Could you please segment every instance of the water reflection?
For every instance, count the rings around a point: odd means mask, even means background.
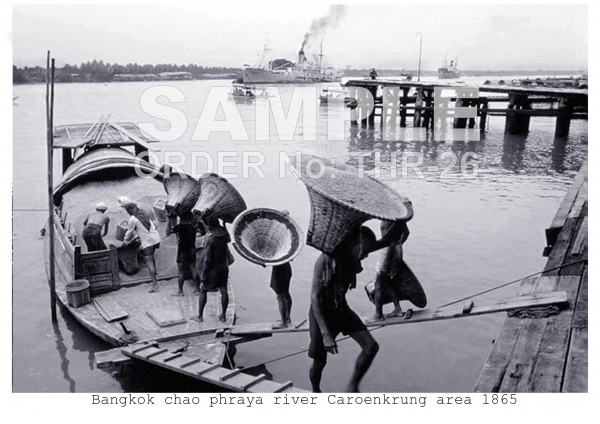
[[[563,173],[565,170],[565,160],[567,152],[567,144],[568,138],[564,137],[555,137],[554,141],[553,146],[551,157],[552,162],[551,169],[559,173]]]
[[[76,383],[74,379],[70,376],[69,371],[69,366],[70,362],[67,356],[68,349],[64,342],[64,338],[60,329],[60,326],[58,322],[53,322],[52,326],[55,337],[56,348],[60,358],[60,366],[64,379],[68,382],[69,386],[69,392],[74,393],[75,391]],[[60,313],[63,318],[65,314],[61,307]]]
[[[515,172],[519,171],[523,169],[523,162],[527,140],[527,136],[523,135],[515,135],[506,133],[504,134],[503,143],[502,166],[507,170]]]

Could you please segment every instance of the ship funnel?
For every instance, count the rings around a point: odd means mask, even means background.
[[[301,48],[301,49],[298,53],[298,63],[301,64],[307,60],[303,48]]]

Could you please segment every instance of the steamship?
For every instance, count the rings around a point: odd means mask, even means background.
[[[255,66],[245,66],[240,82],[245,84],[284,83],[309,83],[332,82],[339,82],[343,76],[343,71],[332,67],[323,67],[322,42],[321,44],[321,51],[316,62],[312,62],[308,60],[305,54],[303,45],[298,53],[298,57],[297,64],[283,59],[274,60],[269,62],[264,67],[265,58],[269,50],[266,43],[259,63]]]
[[[438,68],[438,79],[455,79],[460,77],[460,73],[457,67],[457,60],[451,60],[449,65],[447,64],[447,60],[444,60],[442,67]]]

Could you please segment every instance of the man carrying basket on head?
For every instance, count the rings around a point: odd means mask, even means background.
[[[195,245],[197,228],[196,220],[191,212],[183,213],[179,219],[174,212],[169,215],[166,231],[166,235],[177,234],[178,246],[176,260],[178,268],[178,291],[171,296],[184,296],[183,286],[185,282],[186,276],[191,276],[195,281],[196,243]],[[198,290],[195,286],[193,294],[199,294]]]
[[[346,389],[347,392],[358,392],[359,383],[369,368],[378,351],[379,346],[360,318],[349,306],[346,299],[346,294],[349,289],[356,287],[356,275],[362,271],[360,260],[365,259],[375,242],[375,236],[369,228],[363,226],[348,235],[332,254],[321,253],[315,264],[311,294],[311,304],[309,312],[310,340],[308,356],[314,360],[310,372],[310,376],[313,392],[321,392],[320,384],[323,370],[326,366],[328,353],[337,354],[338,348],[334,338],[339,334],[349,335],[359,344],[362,350],[357,359],[355,368]]]
[[[232,257],[227,244],[231,241],[228,231],[219,223],[217,217],[206,221],[206,234],[202,237],[201,244],[196,253],[196,269],[197,277],[200,282],[199,305],[199,315],[192,318],[192,319],[202,323],[203,319],[203,312],[207,302],[207,292],[212,291],[219,291],[221,295],[222,314],[218,317],[221,322],[225,322],[227,309],[229,302],[227,287],[229,272],[229,267]]]

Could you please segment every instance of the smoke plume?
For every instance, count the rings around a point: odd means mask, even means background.
[[[345,15],[346,11],[346,6],[340,5],[331,5],[327,16],[316,19],[312,21],[310,30],[304,36],[302,44],[302,50],[308,42],[313,38],[322,35],[329,30],[336,27]]]

